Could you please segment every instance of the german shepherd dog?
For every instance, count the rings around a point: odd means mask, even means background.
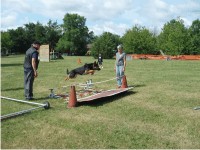
[[[77,75],[84,75],[89,74],[93,75],[96,70],[99,70],[97,71],[101,70],[99,67],[98,63],[96,61],[93,63],[88,63],[90,64],[84,63],[86,64],[81,67],[74,69],[69,72],[67,68],[67,77],[64,79],[67,80],[71,79],[76,78]]]

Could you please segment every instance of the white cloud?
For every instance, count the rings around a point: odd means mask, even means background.
[[[14,22],[16,22],[16,18],[17,19],[15,14],[11,14],[9,15],[2,15],[1,20],[1,26],[4,27],[13,25]]]
[[[132,21],[134,25],[142,25],[142,21],[139,19],[135,19]]]
[[[31,10],[35,8],[33,7],[31,7],[31,3],[30,2],[32,1],[28,0],[29,1],[25,0],[3,0],[1,1],[2,9],[3,11],[18,12],[22,12],[33,11]]]
[[[145,7],[142,7],[141,12],[146,18],[147,20],[148,18],[149,22],[153,24],[153,23],[157,24],[159,22],[164,21],[171,16],[172,13],[173,15],[173,10],[175,10],[171,8],[173,7],[172,5],[168,5],[168,4],[161,0],[151,0],[143,6]]]
[[[192,22],[192,21],[186,18],[183,17],[179,18],[183,20],[186,27],[191,26]]]
[[[131,28],[125,24],[119,24],[117,25],[113,22],[106,22],[103,24],[98,24],[94,25],[91,27],[89,27],[91,31],[92,31],[96,34],[99,35],[103,33],[104,32],[110,32],[114,34],[121,35],[123,35],[128,28]]]
[[[43,14],[49,17],[59,18],[63,18],[66,13],[77,13],[80,15],[82,15],[88,19],[95,21],[101,19],[108,20],[122,14],[124,10],[131,9],[132,0],[108,0],[98,0],[94,1],[82,0],[60,0],[58,4],[58,2],[54,0],[50,0],[46,1],[47,0],[41,0],[42,7],[40,10]]]
[[[160,28],[167,22],[180,16],[184,21],[186,25],[190,25],[192,21],[200,17],[200,12],[195,14],[200,8],[200,1],[198,0],[157,0],[57,0],[59,1],[51,0],[2,0],[2,5],[1,24],[4,29],[12,27],[21,26],[26,23],[33,22],[47,23],[49,19],[56,21],[59,23],[63,23],[62,19],[66,13],[76,13],[83,16],[87,19],[86,23],[90,30],[93,30],[96,35],[100,34],[104,31],[106,31],[121,35],[129,28],[129,29],[136,24],[147,27],[147,28],[152,27]]]

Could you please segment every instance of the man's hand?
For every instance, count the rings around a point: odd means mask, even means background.
[[[32,65],[34,73],[34,74],[35,79],[38,75],[36,68],[36,59],[34,58],[32,58]]]
[[[34,71],[34,77],[36,78],[38,75],[37,71]]]

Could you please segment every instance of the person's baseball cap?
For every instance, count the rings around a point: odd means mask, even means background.
[[[38,41],[34,41],[33,44],[37,44],[40,45],[42,44]]]

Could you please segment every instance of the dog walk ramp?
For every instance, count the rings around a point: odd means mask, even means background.
[[[103,91],[100,93],[95,94],[84,98],[79,99],[76,101],[81,102],[90,101],[102,98],[109,97],[120,94],[121,93],[126,92],[134,87],[130,87],[128,88],[115,89],[104,91]]]

